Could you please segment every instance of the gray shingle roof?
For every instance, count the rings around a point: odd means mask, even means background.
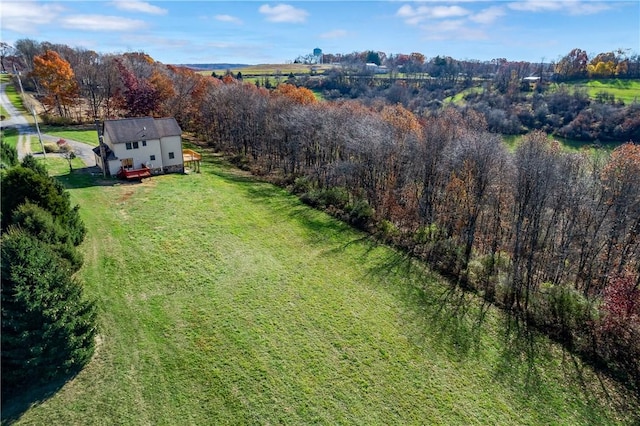
[[[105,120],[103,126],[103,132],[110,135],[112,143],[123,143],[143,140],[158,139],[169,136],[179,136],[182,132],[175,118],[165,118],[155,119],[151,117],[142,117],[138,118],[129,118],[114,120]]]

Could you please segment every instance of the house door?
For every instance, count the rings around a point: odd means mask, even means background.
[[[128,159],[123,159],[121,160],[121,164],[122,168],[128,169],[133,168],[133,158],[126,158]]]

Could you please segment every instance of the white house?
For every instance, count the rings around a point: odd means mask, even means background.
[[[174,118],[162,118],[143,117],[139,118],[129,118],[104,121],[102,127],[102,137],[103,145],[95,148],[94,152],[98,166],[113,176],[117,175],[120,171],[131,171],[147,169],[150,174],[158,174],[184,171],[181,135],[182,131],[177,122]]]

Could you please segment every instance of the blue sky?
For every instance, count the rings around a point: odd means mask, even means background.
[[[489,60],[496,58],[537,62],[557,60],[574,48],[580,48],[592,55],[622,48],[640,54],[640,0],[604,1],[589,0],[419,1],[284,1],[280,2],[199,0],[193,1],[144,1],[140,0],[106,1],[73,1],[0,0],[0,40],[10,44],[22,38],[65,44],[104,53],[145,52],[158,61],[169,64],[196,63],[287,63],[317,47],[328,53],[350,53],[356,51],[375,50],[391,54],[420,52],[428,58],[444,54],[459,59]]]

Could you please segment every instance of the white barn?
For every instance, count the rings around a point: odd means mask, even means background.
[[[175,118],[162,118],[143,117],[139,118],[129,118],[104,121],[102,127],[102,137],[103,145],[93,149],[97,165],[110,175],[114,176],[125,171],[147,170],[147,174],[158,174],[178,172],[184,172],[181,136],[182,132]]]

